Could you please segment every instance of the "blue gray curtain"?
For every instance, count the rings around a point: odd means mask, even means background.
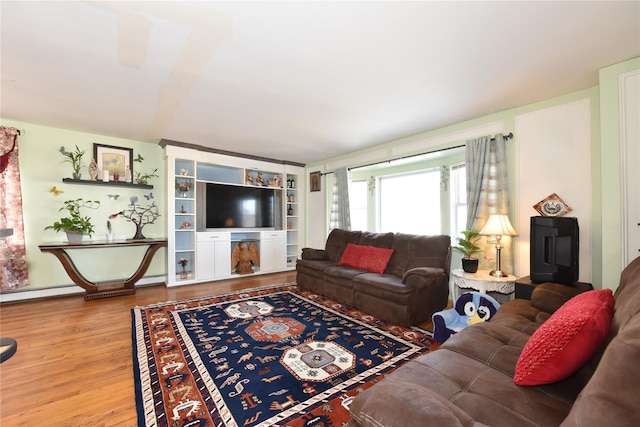
[[[334,183],[330,221],[330,229],[334,229],[337,228],[345,230],[351,230],[350,218],[349,197],[349,193],[348,189],[349,185],[349,175],[347,167],[345,167],[334,170]]]

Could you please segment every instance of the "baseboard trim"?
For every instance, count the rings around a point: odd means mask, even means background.
[[[76,285],[69,285],[67,286],[63,286],[30,290],[24,289],[13,291],[6,291],[0,294],[0,303],[18,302],[57,297],[77,295],[86,293],[84,289]],[[145,277],[138,281],[135,286],[139,287],[163,284],[166,284],[166,278],[164,275]]]

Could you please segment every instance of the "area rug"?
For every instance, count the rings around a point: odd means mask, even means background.
[[[339,427],[349,420],[348,406],[355,395],[371,386],[400,365],[439,346],[426,330],[396,326],[302,289],[293,283],[178,302],[170,302],[132,309],[133,349],[138,426],[292,426]]]

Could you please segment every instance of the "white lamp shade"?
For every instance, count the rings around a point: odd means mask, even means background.
[[[481,235],[510,236],[517,236],[517,233],[512,226],[507,215],[495,214],[497,215],[490,215],[490,216],[486,224],[480,232]]]

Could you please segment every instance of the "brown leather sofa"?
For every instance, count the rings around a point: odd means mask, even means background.
[[[433,313],[446,307],[449,293],[450,236],[425,236],[396,233],[372,233],[364,231],[350,231],[333,229],[328,237],[324,249],[303,248],[302,255],[296,265],[298,285],[315,293],[323,295],[341,303],[355,307],[380,319],[404,326],[416,325],[430,319]],[[393,249],[393,253],[383,274],[375,273],[338,264],[348,243],[379,248]]]
[[[577,292],[564,285],[545,283],[536,287],[530,300],[514,300],[502,305],[495,317],[489,322],[473,325],[452,336],[441,348],[407,363],[355,398],[349,408],[352,415],[350,427],[419,426],[544,426],[619,427],[640,425],[640,366],[640,257],[623,271],[615,296],[614,313],[608,335],[601,349],[577,372],[565,380],[540,386],[518,386],[513,381],[516,363],[528,338],[556,309]]]

